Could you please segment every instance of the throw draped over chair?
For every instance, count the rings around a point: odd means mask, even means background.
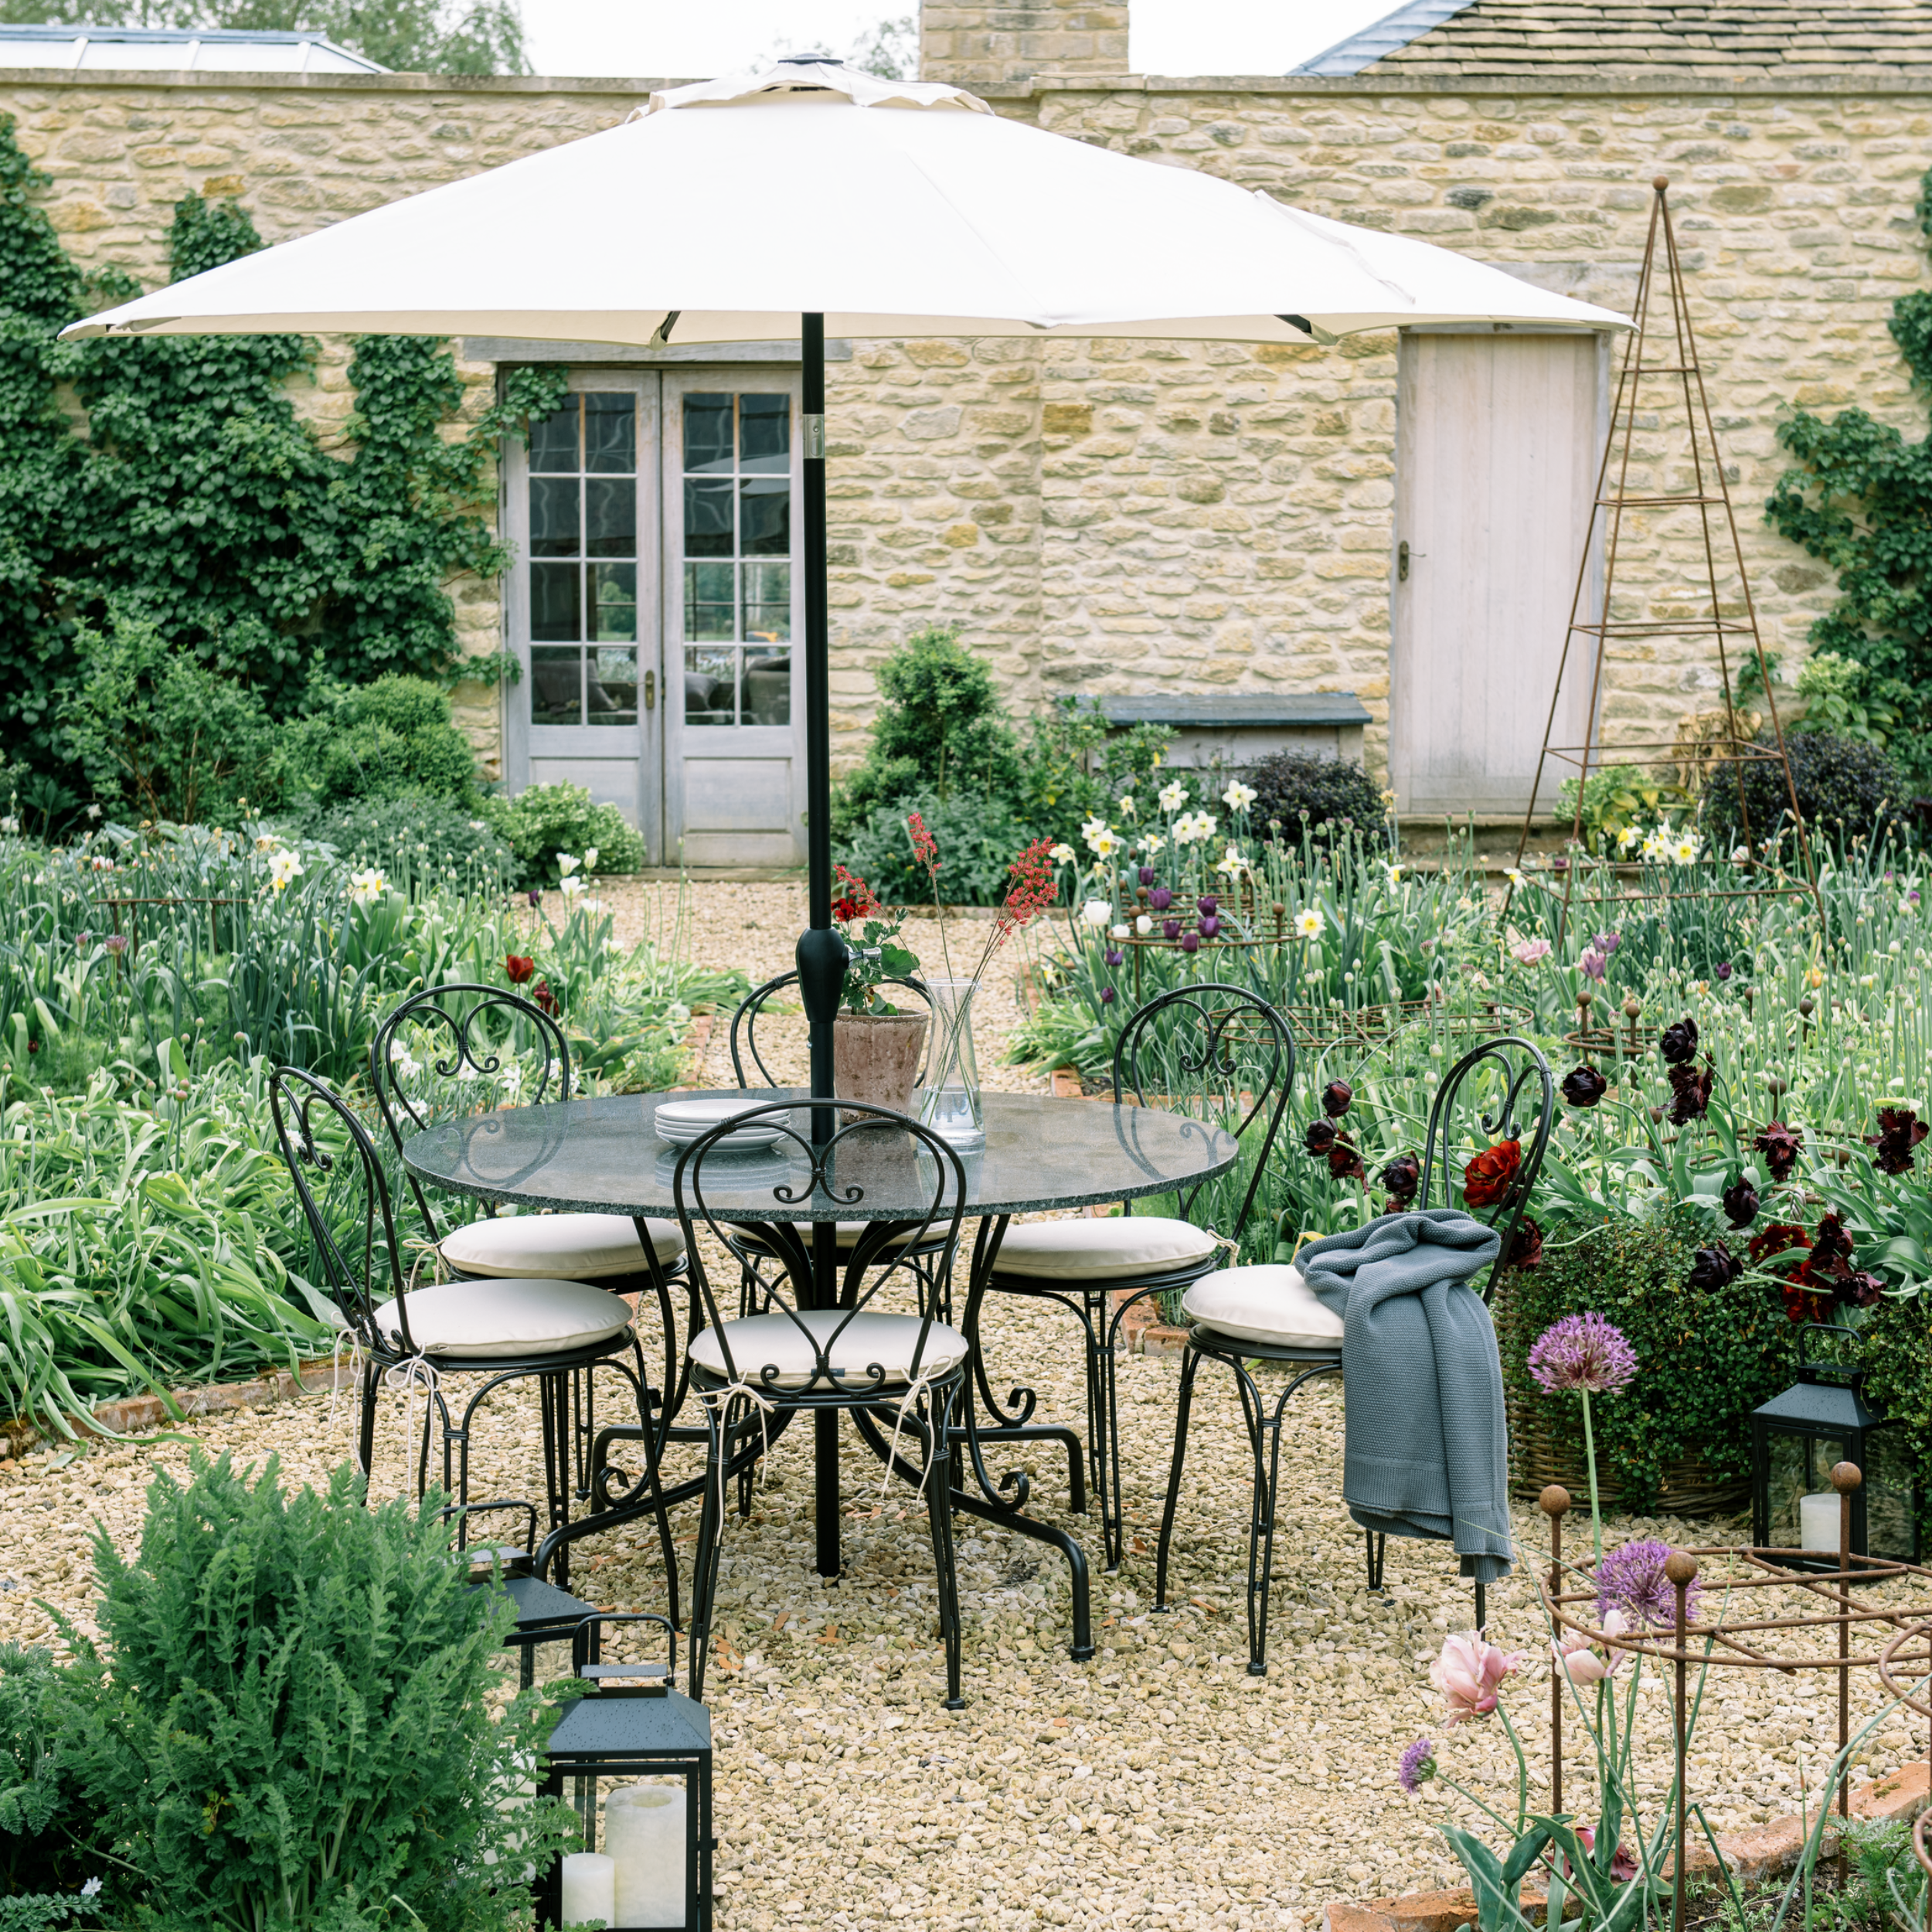
[[[1308,1381],[1342,1371],[1343,1321],[1317,1298],[1291,1261],[1279,1261],[1207,1275],[1191,1289],[1182,1305],[1192,1323],[1183,1346],[1171,1468],[1157,1556],[1155,1608],[1165,1611],[1172,1533],[1182,1477],[1196,1377],[1203,1360],[1223,1364],[1236,1378],[1253,1461],[1247,1587],[1250,1675],[1265,1675],[1267,1618],[1283,1420],[1291,1397]],[[1522,1215],[1546,1151],[1554,1113],[1555,1087],[1546,1060],[1531,1042],[1511,1035],[1488,1039],[1461,1058],[1443,1079],[1432,1103],[1414,1208],[1461,1205],[1497,1230],[1502,1245],[1478,1291],[1487,1304],[1502,1271],[1512,1264]],[[1515,1142],[1520,1156],[1495,1202],[1468,1206],[1463,1174],[1470,1155],[1505,1142]],[[1365,1529],[1369,1588],[1382,1589],[1386,1534]],[[1264,1362],[1283,1366],[1291,1378],[1271,1403],[1264,1397],[1250,1366]],[[1486,1587],[1474,1584],[1476,1628],[1486,1624]],[[1471,1114],[1483,1138],[1471,1146]]]
[[[810,1109],[787,1100],[753,1105],[693,1142],[679,1157],[673,1191],[706,1324],[689,1344],[690,1387],[704,1409],[708,1437],[704,1497],[694,1567],[690,1634],[692,1695],[701,1699],[715,1603],[726,1474],[743,1451],[804,1411],[850,1410],[874,1440],[889,1431],[888,1471],[921,1485],[928,1512],[947,1665],[947,1708],[961,1709],[960,1624],[949,1493],[950,1437],[969,1351],[965,1337],[944,1321],[942,1288],[957,1250],[968,1182],[958,1154],[933,1131],[887,1108],[842,1102],[831,1139],[813,1144]],[[697,1235],[705,1230],[729,1247],[747,1223],[726,1220],[707,1199],[707,1184],[734,1188],[733,1151],[719,1142],[751,1122],[779,1123],[791,1175],[771,1189],[771,1199],[783,1216],[755,1223],[781,1269],[756,1314],[746,1315],[719,1303]],[[801,1207],[855,1207],[872,1185],[922,1204],[905,1236],[906,1219],[873,1223],[821,1273],[812,1236],[817,1223],[792,1219]],[[939,1266],[915,1265],[913,1250],[935,1246]],[[919,1451],[917,1464],[900,1452],[901,1437]]]
[[[1241,1142],[1241,1158],[1231,1173],[1203,1180],[1175,1196],[1173,1215],[1136,1214],[1128,1203],[1121,1216],[1010,1224],[992,1260],[990,1291],[1060,1302],[1080,1321],[1085,1355],[1088,1479],[1100,1498],[1107,1570],[1117,1570],[1124,1555],[1115,1356],[1121,1325],[1136,1302],[1181,1291],[1213,1270],[1220,1251],[1236,1243],[1251,1212],[1293,1083],[1296,1056],[1288,1023],[1267,1002],[1246,988],[1211,981],[1175,989],[1149,1001],[1127,1021],[1113,1056],[1113,1102],[1175,1111],[1232,1133]],[[995,1418],[988,1434],[1012,1440],[1060,1433],[1029,1427],[1021,1416],[1005,1422],[980,1366],[981,1397]]]
[[[543,1277],[496,1276],[413,1286],[407,1282],[390,1194],[375,1143],[356,1114],[319,1078],[281,1066],[270,1077],[269,1097],[279,1145],[301,1203],[318,1265],[343,1332],[362,1359],[358,1461],[366,1475],[372,1465],[378,1379],[397,1389],[421,1389],[427,1398],[416,1478],[419,1498],[426,1488],[431,1420],[442,1424],[444,1488],[458,1506],[468,1502],[471,1427],[478,1406],[494,1389],[519,1379],[537,1377],[550,1526],[568,1522],[570,1458],[566,1382],[573,1372],[608,1365],[628,1383],[641,1423],[647,1420],[643,1361],[626,1301],[597,1284]],[[481,1378],[454,1424],[443,1385],[455,1374]],[[659,1515],[669,1569],[668,1526]],[[569,1580],[560,1562],[558,1584]]]

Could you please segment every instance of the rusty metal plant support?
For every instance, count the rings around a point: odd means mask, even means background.
[[[1651,218],[1634,310],[1636,327],[1628,337],[1537,768],[1515,860],[1524,866],[1546,768],[1552,760],[1573,767],[1578,789],[1570,861],[1563,866],[1560,944],[1573,906],[1648,900],[1817,896],[1815,877],[1709,403],[1667,195],[1668,178],[1655,177]],[[1645,884],[1641,866],[1606,862],[1591,869],[1617,885],[1583,896],[1577,889],[1583,862],[1583,788],[1593,767],[1681,765],[1688,762],[1736,767],[1745,843],[1753,845],[1742,768],[1753,764],[1776,764],[1782,770],[1805,877],[1799,884],[1774,866],[1747,862],[1743,877],[1768,871],[1768,881],[1727,888],[1704,883],[1674,891]],[[1669,636],[1714,642],[1722,697],[1722,731],[1696,744],[1652,739],[1606,747],[1600,741],[1599,718],[1607,653],[1613,638],[1651,641]],[[1680,590],[1672,600],[1687,607],[1708,600],[1708,616],[1693,610],[1618,618],[1612,616],[1625,512],[1652,517],[1685,508],[1696,510],[1702,541],[1702,583]],[[1640,437],[1655,437],[1663,406],[1640,402],[1646,378],[1665,377],[1673,405],[1679,393],[1688,437],[1692,492],[1675,493],[1661,474],[1651,483],[1631,478],[1631,456]],[[1742,731],[1733,696],[1732,651],[1754,657],[1776,740],[1774,750]],[[1582,746],[1553,745],[1560,695],[1574,649],[1590,652],[1589,700]],[[1736,573],[1742,614],[1726,616],[1720,598],[1718,554],[1724,549]],[[1591,566],[1600,519],[1605,538],[1600,593],[1592,597]],[[1668,318],[1652,326],[1651,303],[1661,292],[1668,304]]]
[[[1689,1674],[1692,1665],[1770,1669],[1790,1675],[1811,1669],[1832,1669],[1838,1679],[1838,1753],[1842,1759],[1849,1743],[1849,1679],[1852,1670],[1875,1666],[1886,1692],[1932,1722],[1932,1691],[1910,1695],[1896,1679],[1916,1645],[1924,1650],[1927,1674],[1932,1674],[1932,1568],[1855,1555],[1851,1549],[1852,1495],[1863,1481],[1857,1466],[1841,1461],[1829,1473],[1839,1498],[1839,1546],[1835,1572],[1802,1571],[1790,1566],[1818,1552],[1747,1545],[1672,1551],[1665,1571],[1675,1596],[1673,1626],[1607,1634],[1580,1614],[1580,1607],[1599,1601],[1592,1568],[1566,1562],[1562,1555],[1562,1519],[1572,1505],[1568,1492],[1554,1485],[1543,1492],[1539,1505],[1550,1521],[1550,1561],[1539,1583],[1544,1608],[1555,1630],[1578,1634],[1607,1649],[1628,1652],[1671,1667],[1675,1692],[1674,1929],[1683,1927]],[[1830,1607],[1823,1614],[1691,1621],[1687,1615],[1687,1590],[1705,1567],[1723,1560],[1747,1572],[1707,1586],[1726,1593],[1769,1589],[1802,1590]],[[1560,1667],[1553,1673],[1550,1743],[1552,1811],[1562,1811],[1562,1687],[1566,1675]],[[1855,1587],[1907,1578],[1926,1591],[1924,1600],[1903,1605],[1875,1605],[1852,1594]],[[1766,1646],[1787,1632],[1835,1636],[1835,1649],[1809,1655],[1772,1655]],[[1852,1650],[1852,1626],[1886,1626],[1895,1632],[1883,1648]],[[1837,1808],[1841,1819],[1849,1817],[1849,1764],[1838,1779]],[[1929,1873],[1923,1834],[1914,1840]],[[1838,1862],[1842,1879],[1845,1857],[1841,1833]]]

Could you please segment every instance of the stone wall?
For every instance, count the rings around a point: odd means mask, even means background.
[[[830,371],[835,748],[844,763],[861,744],[877,656],[918,624],[951,619],[988,653],[1022,710],[1063,692],[1352,689],[1386,716],[1396,342],[1374,335],[1335,348],[1012,341],[867,342]],[[1003,114],[1165,164],[1198,167],[1318,212],[1440,242],[1573,293],[1627,301],[1643,245],[1652,175],[1668,173],[1717,420],[1767,644],[1792,651],[1832,594],[1830,577],[1764,525],[1760,505],[1783,464],[1774,432],[1793,404],[1828,410],[1853,402],[1913,434],[1925,423],[1884,325],[1895,298],[1928,279],[1913,203],[1932,151],[1932,118],[1921,97],[1876,82],[1722,87],[1610,81],[1457,90],[1426,80],[1158,80],[1072,75],[981,83]],[[0,110],[15,114],[22,146],[54,177],[48,204],[68,246],[86,265],[117,262],[155,281],[172,202],[186,192],[238,194],[270,241],[621,121],[651,83],[403,77],[114,77],[0,74]],[[1619,665],[1608,714],[1620,726],[1696,709],[1711,678],[1707,655],[1658,650]],[[1645,596],[1665,600],[1694,554],[1662,523],[1635,529],[1624,555]],[[338,420],[347,405],[340,347],[332,345],[305,407]],[[493,591],[461,587],[466,642],[496,648]],[[465,714],[481,736],[493,736],[493,698],[478,689]],[[995,50],[1011,73],[1026,49]]]

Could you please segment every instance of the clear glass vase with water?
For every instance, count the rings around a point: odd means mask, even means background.
[[[985,1138],[979,1078],[972,1035],[972,1001],[976,981],[935,977],[926,982],[932,998],[932,1026],[920,1121],[956,1148],[964,1151],[982,1147]]]

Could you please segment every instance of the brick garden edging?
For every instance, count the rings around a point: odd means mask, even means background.
[[[1477,1922],[1477,1906],[1468,1889],[1416,1893],[1396,1899],[1335,1902],[1325,1910],[1325,1932],[1456,1932]],[[1717,1842],[1740,1890],[1763,1886],[1792,1869],[1807,1837],[1804,1823],[1798,1815],[1787,1815],[1748,1832],[1717,1835]],[[1925,1761],[1906,1764],[1885,1780],[1853,1788],[1849,1804],[1852,1818],[1867,1821],[1912,1818],[1927,1806],[1929,1769]],[[1707,1844],[1699,1844],[1690,1852],[1686,1864],[1692,1875],[1714,1874],[1718,1867]],[[1522,1898],[1526,1917],[1536,1918],[1546,1903],[1543,1894],[1526,1886]],[[1835,1849],[1836,1832],[1828,1826],[1821,1850]]]

